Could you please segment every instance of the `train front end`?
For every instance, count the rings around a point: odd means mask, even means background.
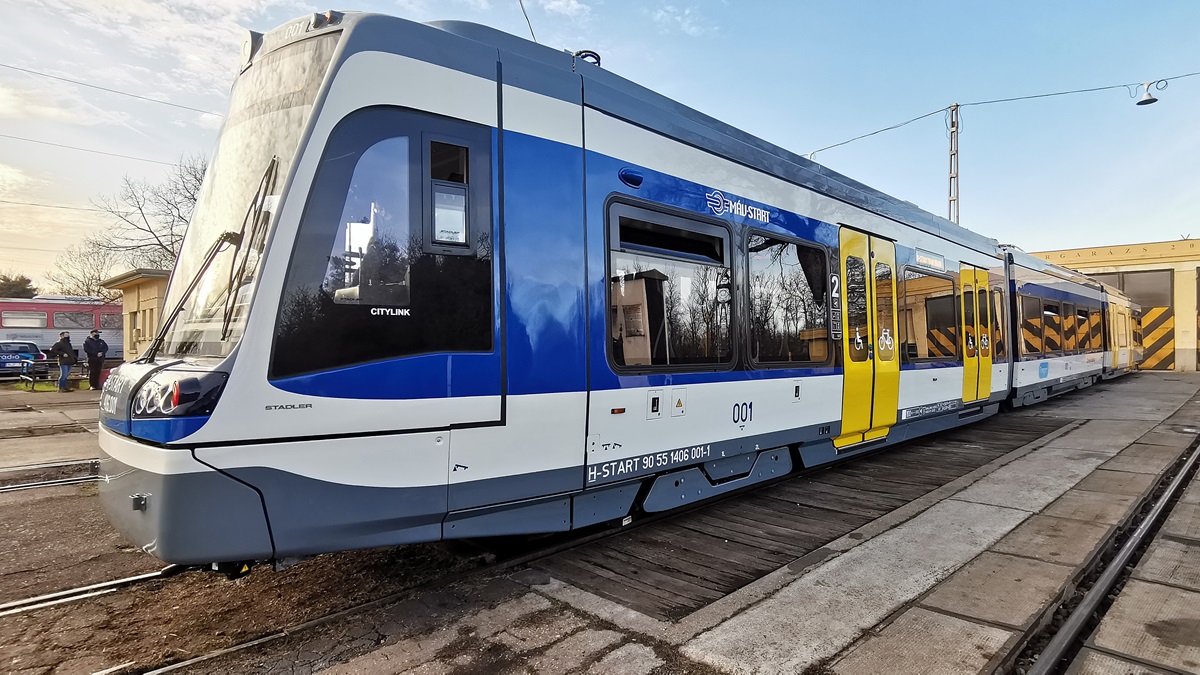
[[[276,558],[262,490],[223,466],[211,449],[229,451],[253,436],[245,429],[270,425],[229,394],[241,371],[251,369],[256,356],[243,346],[253,305],[277,305],[278,289],[265,289],[263,265],[282,209],[288,202],[287,185],[312,124],[343,37],[342,15],[331,12],[302,18],[264,35],[250,32],[243,48],[240,72],[232,88],[231,103],[163,304],[160,333],[133,361],[116,369],[106,383],[101,400],[99,440],[102,453],[100,495],[109,520],[135,545],[165,561],[186,564],[220,563],[245,568],[244,562]],[[306,188],[292,191],[301,203],[308,197]],[[287,403],[273,403],[282,411]]]

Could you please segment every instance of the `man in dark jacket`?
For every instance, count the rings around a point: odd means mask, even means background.
[[[89,375],[89,390],[100,390],[100,376],[109,346],[100,336],[100,330],[93,329],[84,343],[84,350],[88,357]]]
[[[50,356],[57,359],[60,370],[60,374],[58,382],[58,392],[64,392],[69,391],[67,387],[68,378],[71,367],[77,362],[77,358],[75,350],[70,341],[69,332],[64,331],[60,333],[60,339],[51,347]]]

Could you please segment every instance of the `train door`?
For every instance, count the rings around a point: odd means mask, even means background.
[[[896,347],[896,317],[895,248],[893,242],[843,227],[840,234],[840,261],[844,290],[844,300],[842,304],[844,384],[841,434],[833,440],[835,447],[840,448],[885,437],[897,418],[899,383],[899,358]]]
[[[965,404],[982,399],[986,400],[990,396],[992,368],[992,341],[987,328],[990,324],[990,305],[987,292],[989,285],[988,271],[963,263],[959,274],[961,286],[960,307],[964,352],[964,375],[962,399]]]

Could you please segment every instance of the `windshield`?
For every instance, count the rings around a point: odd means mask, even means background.
[[[163,307],[168,313],[179,304],[196,274],[203,275],[165,336],[162,351],[166,355],[228,356],[242,335],[262,251],[270,226],[270,214],[255,211],[277,209],[277,193],[287,175],[340,33],[330,33],[291,44],[260,57],[234,82],[230,110],[188,228]],[[200,270],[215,242],[226,232],[243,234],[240,246],[225,245],[206,269]]]
[[[9,353],[36,353],[38,350],[36,346],[31,343],[0,343],[0,352]]]

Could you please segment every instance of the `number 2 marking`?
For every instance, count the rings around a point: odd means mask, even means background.
[[[831,288],[831,297],[836,298],[840,298],[840,283],[839,278],[837,274],[833,274],[830,276]]]

